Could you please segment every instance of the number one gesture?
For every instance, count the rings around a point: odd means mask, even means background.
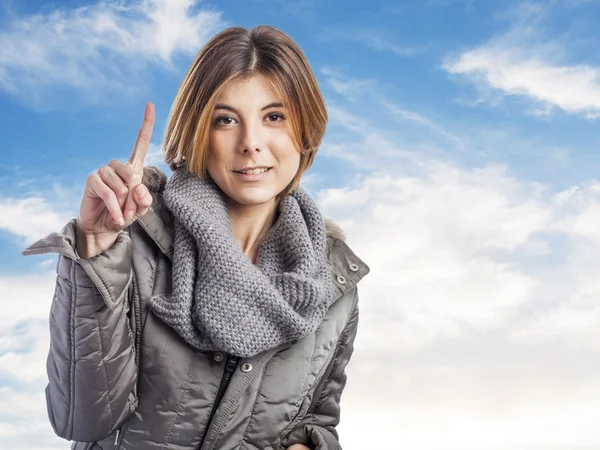
[[[100,253],[113,245],[120,230],[128,226],[146,213],[152,202],[152,197],[142,182],[144,162],[150,144],[155,118],[154,105],[150,101],[146,105],[143,122],[134,145],[133,151],[127,163],[114,159],[87,178],[85,188],[80,207],[80,212],[77,221],[77,248],[81,256],[90,257]]]

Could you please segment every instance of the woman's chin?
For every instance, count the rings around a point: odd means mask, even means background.
[[[236,193],[236,195],[232,197],[233,203],[243,206],[256,206],[265,204],[273,202],[278,193],[270,190],[268,191],[260,189],[244,189],[248,192],[240,192]]]

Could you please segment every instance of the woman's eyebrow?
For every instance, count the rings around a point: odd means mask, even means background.
[[[261,111],[271,108],[284,108],[284,107],[283,103],[277,102],[273,102],[261,108]],[[232,111],[237,113],[238,111],[233,107],[229,105],[225,104],[216,104],[215,106],[215,110],[219,109],[223,109]]]

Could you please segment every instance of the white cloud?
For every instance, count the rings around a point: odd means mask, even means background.
[[[55,435],[48,418],[44,391],[47,381],[45,366],[49,347],[49,335],[48,324],[50,307],[52,300],[56,275],[54,271],[42,274],[0,278],[0,297],[2,312],[0,316],[0,378],[3,382],[0,386],[0,432],[3,448],[20,449],[32,448],[57,450],[65,447],[66,442]]]
[[[560,275],[563,284],[569,286],[570,290],[551,296],[554,300],[544,313],[533,316],[528,326],[513,332],[512,336],[519,342],[526,342],[537,345],[563,342],[573,349],[591,349],[600,350],[600,306],[597,300],[600,295],[600,282],[597,275],[600,270],[600,260],[597,251],[600,241],[596,225],[600,219],[600,182],[594,181],[581,187],[577,186],[556,194],[553,200],[555,208],[562,213],[554,226],[556,230],[567,235],[570,248],[568,264],[561,268]]]
[[[71,217],[65,212],[59,212],[55,211],[46,198],[35,196],[20,199],[16,198],[0,198],[0,209],[4,212],[0,217],[0,230],[5,230],[10,232],[17,236],[24,238],[27,243],[32,243],[51,232],[60,231],[64,225]]]
[[[585,63],[571,64],[566,62],[569,50],[565,48],[566,44],[555,39],[545,39],[539,29],[541,25],[524,24],[521,17],[519,24],[504,34],[494,37],[484,44],[454,56],[448,56],[443,64],[444,69],[452,74],[465,76],[480,88],[483,96],[495,101],[494,93],[498,92],[507,96],[519,96],[532,100],[536,106],[529,112],[533,114],[547,114],[556,107],[570,114],[581,114],[588,118],[597,118],[600,114],[600,67]],[[535,8],[527,17],[541,13]]]
[[[371,273],[360,283],[360,326],[344,396],[340,432],[344,448],[413,448],[427,450],[452,449],[510,449],[531,450],[593,448],[600,440],[594,417],[600,408],[596,361],[599,349],[600,309],[597,305],[600,283],[597,278],[600,261],[593,229],[597,217],[589,212],[599,196],[596,184],[550,195],[538,184],[516,179],[499,166],[467,170],[445,164],[429,165],[427,176],[415,177],[383,172],[368,175],[348,187],[321,191],[317,199],[323,212],[342,226],[352,249],[371,266]],[[373,429],[368,441],[358,430]]]
[[[178,54],[188,55],[197,53],[206,40],[224,25],[219,12],[209,10],[195,11],[196,0],[147,0],[127,2],[103,2],[74,9],[60,8],[49,12],[16,19],[9,23],[0,34],[0,88],[19,99],[41,109],[51,109],[57,106],[53,101],[61,101],[67,92],[74,91],[83,95],[89,102],[102,102],[112,94],[128,95],[143,88],[148,78],[146,73],[159,64],[172,69],[172,58]]]
[[[50,426],[47,418],[39,421],[29,419],[0,422],[0,436],[2,436],[2,444],[7,448],[17,450],[35,449],[38,450],[63,450],[68,447],[69,443],[63,439],[57,437]],[[24,407],[23,403],[12,404],[16,408]],[[25,402],[26,398],[22,397],[18,400]],[[36,404],[42,408],[38,400]],[[0,398],[4,398],[3,394]]]
[[[576,66],[554,65],[540,58],[532,58],[529,53],[535,54],[537,49],[503,48],[491,44],[462,54],[458,59],[444,65],[450,73],[468,75],[476,81],[481,81],[509,95],[527,96],[541,102],[546,106],[556,106],[569,113],[584,113],[590,118],[595,118],[600,112],[600,68],[581,65]]]
[[[26,322],[23,326],[11,330],[9,339],[2,338],[3,348],[0,349],[0,376],[5,380],[31,390],[44,387],[47,381],[45,366],[49,348],[48,323],[49,313],[43,320]],[[52,297],[45,296],[49,305],[52,301]]]
[[[0,396],[4,401],[0,402],[0,415],[5,417],[9,415],[14,419],[25,420],[29,418],[36,420],[42,420],[47,419],[41,406],[45,405],[45,396],[43,392],[39,393],[16,393],[8,388],[4,387],[0,387]],[[15,408],[16,404],[20,407]]]
[[[55,271],[53,266],[52,271],[39,274],[24,275],[17,277],[0,277],[0,297],[2,300],[2,313],[0,316],[0,332],[2,335],[0,338],[0,350],[4,350],[7,346],[5,341],[6,337],[5,333],[20,324],[41,320],[47,320],[49,316],[50,306],[55,283]],[[27,298],[27,307],[23,307],[22,298]],[[20,337],[19,341],[24,341]]]
[[[528,186],[508,177],[501,168],[495,167],[464,172],[449,166],[440,165],[431,167],[427,179],[396,177],[382,173],[366,178],[358,187],[326,190],[319,193],[318,202],[329,217],[333,217],[340,223],[356,247],[358,255],[370,264],[372,272],[365,280],[363,288],[370,299],[365,305],[365,323],[371,323],[360,345],[394,351],[418,349],[434,340],[461,335],[466,327],[482,330],[502,326],[516,307],[528,301],[537,281],[506,260],[506,255],[522,251],[537,233],[546,229],[552,211],[540,199],[540,188],[534,184]]]

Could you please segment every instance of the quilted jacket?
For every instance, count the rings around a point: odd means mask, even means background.
[[[52,233],[28,247],[23,255],[58,252],[56,287],[50,313],[50,347],[47,363],[48,384],[45,391],[50,422],[56,434],[72,442],[71,449],[176,450],[281,450],[299,442],[317,450],[341,450],[336,426],[340,420],[340,398],[346,382],[345,369],[351,357],[358,324],[358,303],[357,284],[370,269],[346,244],[339,228],[327,220],[327,259],[333,275],[336,299],[316,331],[295,342],[283,345],[250,358],[240,358],[220,352],[202,352],[191,347],[149,309],[147,301],[153,294],[171,292],[171,268],[173,253],[173,221],[161,195],[167,176],[156,168],[145,167],[143,180],[153,196],[153,203],[148,213],[121,232],[112,248],[92,258],[82,260],[75,251],[75,218],[58,233]]]

